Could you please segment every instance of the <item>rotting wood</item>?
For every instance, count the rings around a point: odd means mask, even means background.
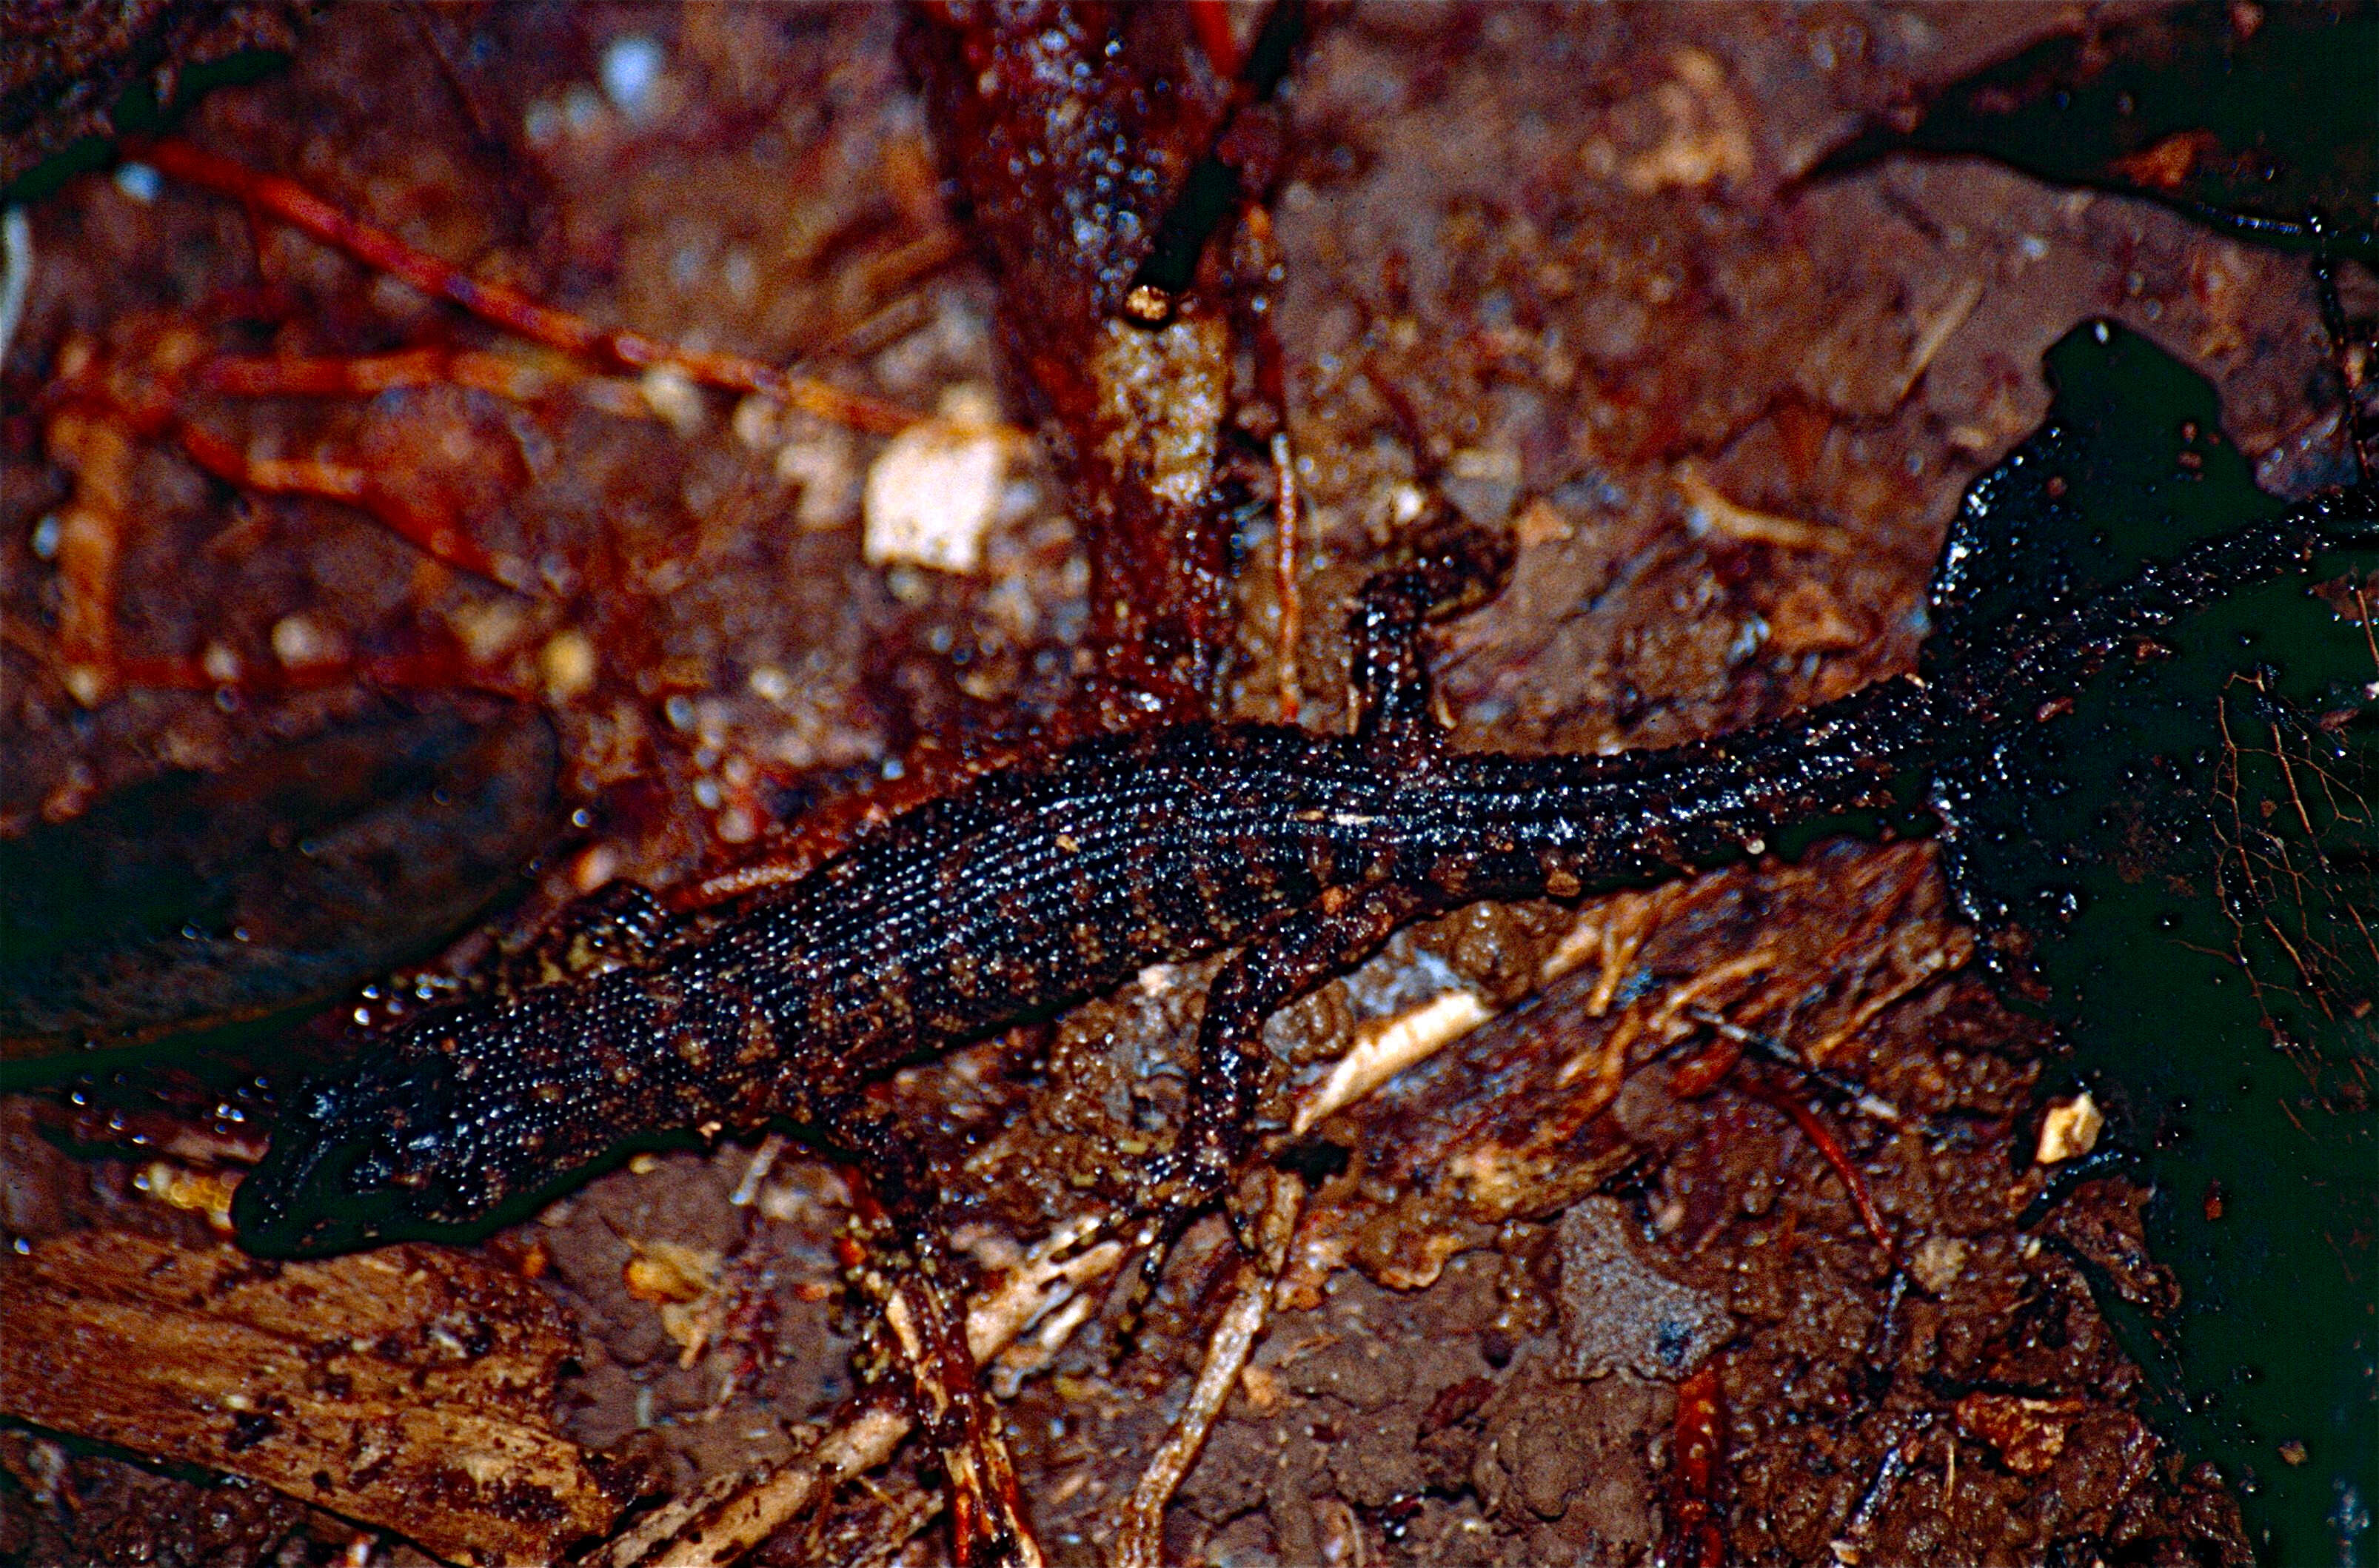
[[[487,1564],[552,1562],[568,1542],[606,1530],[621,1503],[551,1421],[557,1370],[574,1346],[557,1309],[532,1285],[453,1251],[409,1245],[320,1262],[261,1263],[231,1248],[186,1248],[130,1231],[86,1231],[53,1237],[0,1264],[0,1414],[161,1459],[203,1465],[267,1484],[311,1504],[396,1532],[445,1559]]]

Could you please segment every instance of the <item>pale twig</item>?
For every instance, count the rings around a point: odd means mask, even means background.
[[[1303,704],[1298,661],[1302,634],[1302,598],[1300,576],[1299,524],[1300,508],[1293,450],[1286,428],[1272,435],[1269,446],[1276,478],[1275,525],[1275,587],[1279,614],[1278,649],[1278,705],[1282,723],[1298,723]]]
[[[744,1174],[729,1200],[731,1204],[739,1207],[749,1207],[757,1200],[763,1184],[788,1146],[788,1140],[783,1135],[772,1132],[765,1136],[747,1166]]]
[[[4,361],[22,317],[34,268],[34,259],[30,222],[23,206],[12,206],[0,212],[0,361]]]
[[[1029,1520],[999,1414],[982,1386],[977,1364],[962,1345],[965,1335],[933,1271],[921,1265],[900,1273],[882,1303],[882,1319],[893,1356],[909,1383],[912,1407],[922,1418],[939,1451],[959,1561],[962,1565],[976,1561],[975,1551],[1011,1568],[1045,1568],[1045,1561]]]
[[[1467,988],[1441,993],[1424,1004],[1362,1030],[1322,1082],[1299,1101],[1293,1116],[1292,1131],[1299,1137],[1327,1116],[1362,1098],[1391,1079],[1429,1057],[1496,1015],[1492,1008]]]
[[[1161,1568],[1162,1526],[1165,1508],[1193,1465],[1248,1360],[1267,1317],[1273,1287],[1302,1208],[1303,1189],[1296,1176],[1271,1172],[1261,1238],[1262,1255],[1242,1260],[1231,1297],[1209,1343],[1205,1360],[1184,1410],[1143,1473],[1124,1507],[1112,1560],[1116,1568]]]
[[[1300,1097],[1293,1113],[1292,1132],[1298,1136],[1497,1016],[1499,1011],[1471,990],[1459,988],[1443,992],[1407,1011],[1363,1027],[1323,1080]],[[1606,901],[1606,907],[1624,911],[1614,918],[1594,911],[1581,915],[1540,969],[1539,986],[1549,985],[1599,954],[1604,971],[1588,1010],[1600,1017],[1650,925],[1641,896],[1624,892]]]
[[[1852,549],[1848,533],[1832,525],[1757,511],[1731,500],[1691,462],[1680,465],[1671,477],[1674,488],[1686,503],[1697,529],[1707,529],[1740,542],[1762,544],[1785,549],[1841,554]]]

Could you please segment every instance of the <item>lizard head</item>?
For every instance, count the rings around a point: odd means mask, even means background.
[[[492,1223],[633,1144],[700,1120],[700,1084],[694,1067],[672,1049],[628,1051],[674,1040],[649,984],[622,971],[509,996],[476,998],[418,1016],[367,1051],[359,1067],[344,1076],[306,1080],[282,1104],[270,1152],[236,1190],[232,1214],[244,1243],[256,1252],[317,1253]]]

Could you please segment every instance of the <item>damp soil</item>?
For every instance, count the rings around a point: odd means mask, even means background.
[[[1271,1147],[1312,1189],[1272,1321],[1166,1523],[1168,1562],[1644,1562],[1679,1517],[1679,1385],[1714,1370],[1723,1457],[1711,1488],[1731,1562],[2233,1562],[2252,1555],[2229,1483],[2148,1426],[2120,1324],[2170,1300],[2122,1175],[2068,1180],[2033,1160],[2055,1041],[1997,1000],[1924,844],[1843,838],[1648,894],[1463,911],[1404,934],[1379,959],[1274,1019]],[[1914,665],[1924,587],[1960,491],[2039,422],[2042,351],[2086,318],[2120,320],[2215,382],[2226,435],[2283,495],[2334,478],[2325,342],[2304,266],[2212,235],[2150,204],[2049,186],[1982,161],[1885,162],[1814,186],[1799,178],[1877,116],[2074,23],[2071,8],[1481,10],[1330,12],[1284,86],[1277,311],[1307,520],[1302,720],[1343,721],[1340,607],[1431,494],[1518,541],[1511,585],[1436,641],[1442,698],[1464,746],[1585,751],[1683,740],[1778,716]],[[1016,457],[974,574],[864,559],[860,493],[882,438],[633,381],[525,408],[448,386],[342,399],[217,400],[201,414],[260,453],[358,452],[465,496],[489,544],[535,566],[526,594],[433,563],[352,509],[222,486],[157,440],[134,454],[112,624],[127,651],[268,672],[323,645],[360,656],[461,648],[552,730],[551,812],[486,919],[425,973],[459,971],[614,875],[668,889],[754,855],[816,803],[899,780],[917,748],[1023,744],[1075,688],[1085,573],[1049,469]],[[209,96],[182,133],[311,188],[441,255],[610,323],[787,363],[923,412],[971,398],[1026,416],[991,327],[996,286],[948,208],[895,14],[873,8],[346,7],[310,26],[285,77]],[[0,510],[0,831],[108,830],[116,792],[175,773],[215,777],[304,738],[487,701],[445,684],[74,694],[56,652],[66,602],[52,518],[73,494],[34,400],[78,338],[135,364],[187,334],[251,352],[332,354],[499,339],[226,201],[139,175],[78,177],[32,211],[33,292],[8,358]],[[831,1164],[775,1141],[642,1157],[479,1246],[563,1307],[578,1341],[558,1416],[566,1433],[670,1495],[791,1453],[852,1393],[855,1323],[835,1254],[850,1196]],[[993,1267],[1056,1225],[1173,1125],[1207,965],[1182,965],[1063,1018],[905,1071],[891,1092],[930,1138],[965,1248]],[[1190,1390],[1230,1258],[1212,1221],[1179,1247],[1141,1322],[1104,1303],[1061,1341],[993,1369],[1033,1511],[1057,1562],[1102,1561],[1117,1510]],[[328,1562],[357,1538],[343,1522],[248,1486],[17,1429],[0,1439],[0,1554],[27,1563]],[[9,1100],[0,1125],[0,1221],[13,1242],[103,1224],[207,1239],[124,1133],[163,1125],[139,1067]],[[1890,1104],[1894,1120],[1817,1097],[1911,1265],[1898,1285],[1833,1169],[1757,1070],[1697,1083],[1715,1018],[1774,1038]],[[931,1465],[912,1448],[824,1526],[782,1531],[758,1561],[938,1561]],[[1295,1136],[1293,1113],[1361,1031],[1458,988],[1495,1015],[1429,1061]],[[1235,706],[1268,718],[1279,653],[1268,532],[1239,537]],[[183,1153],[252,1145],[252,1109],[183,1092]]]

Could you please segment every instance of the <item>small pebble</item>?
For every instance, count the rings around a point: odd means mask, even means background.
[[[118,166],[114,176],[114,182],[118,189],[127,197],[145,205],[154,202],[162,191],[162,177],[156,168],[141,163],[127,162]]]
[[[731,428],[739,441],[748,450],[756,452],[773,451],[782,440],[779,405],[771,399],[755,393],[745,396],[738,404],[731,418]]]
[[[539,669],[548,698],[560,701],[582,694],[593,685],[597,670],[597,657],[592,644],[583,633],[573,630],[559,633],[546,641],[539,653]]]
[[[526,139],[533,145],[541,147],[550,143],[558,138],[562,129],[562,115],[560,108],[549,100],[539,100],[531,103],[524,114],[524,130]]]
[[[602,122],[605,107],[602,98],[591,89],[580,84],[573,86],[564,92],[561,114],[563,124],[572,135],[584,136],[591,132]]]
[[[1926,1237],[1911,1254],[1908,1260],[1910,1272],[1927,1293],[1938,1297],[1947,1291],[1962,1272],[1970,1249],[1967,1241],[1952,1236],[1932,1236]]]
[[[323,633],[303,615],[292,614],[282,618],[273,624],[270,635],[270,643],[275,657],[284,667],[296,668],[325,663],[332,657],[331,645]]]
[[[639,380],[639,392],[647,407],[682,438],[689,438],[700,431],[706,412],[700,392],[683,371],[672,366],[662,365],[647,369]]]
[[[654,89],[659,79],[665,58],[660,43],[647,36],[634,34],[614,39],[604,52],[600,66],[600,78],[605,94],[618,111],[634,119],[651,107]]]

